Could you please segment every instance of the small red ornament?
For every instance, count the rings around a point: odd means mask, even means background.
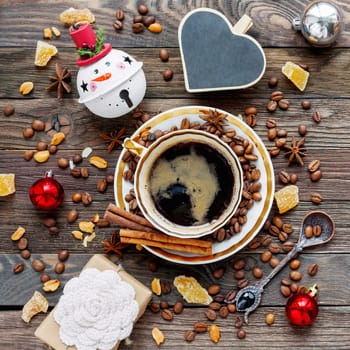
[[[51,170],[49,170],[44,178],[37,180],[31,187],[29,191],[29,195],[32,202],[35,208],[43,210],[51,210],[56,208],[61,205],[64,199],[64,190],[62,186],[58,181],[54,179],[53,174]]]
[[[306,326],[312,324],[316,318],[318,314],[318,306],[316,300],[318,293],[318,287],[316,284],[311,287],[304,293],[298,293],[291,296],[288,300],[286,304],[286,314],[290,322],[295,325],[300,326]]]

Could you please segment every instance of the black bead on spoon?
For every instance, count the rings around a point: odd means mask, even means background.
[[[335,225],[331,217],[326,213],[322,211],[312,211],[305,216],[302,222],[300,232],[299,239],[297,243],[294,247],[280,263],[272,270],[270,274],[254,286],[248,286],[240,290],[233,300],[225,300],[226,303],[236,303],[236,310],[240,312],[244,312],[244,320],[248,325],[248,315],[252,312],[259,306],[264,288],[284,267],[297,253],[301,252],[304,248],[319,245],[326,243],[332,239],[335,233]],[[319,227],[321,232],[318,236],[314,235],[310,237],[305,235],[305,228],[309,226],[314,227]]]

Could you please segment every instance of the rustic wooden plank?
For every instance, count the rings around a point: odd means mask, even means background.
[[[132,34],[132,19],[137,13],[137,1],[119,1],[117,5],[112,1],[106,0],[97,2],[92,0],[83,3],[76,1],[55,1],[54,8],[46,3],[38,1],[29,3],[17,1],[6,0],[1,2],[0,14],[2,14],[0,24],[0,46],[35,46],[36,40],[42,39],[42,32],[45,27],[57,26],[62,32],[61,38],[51,41],[61,46],[68,46],[73,47],[68,31],[59,21],[59,14],[70,7],[80,8],[89,7],[96,17],[96,25],[101,27],[105,30],[106,40],[115,46],[136,47],[160,47],[165,46],[174,47],[178,46],[177,32],[179,23],[188,12],[199,7],[209,7],[221,11],[233,25],[245,14],[249,15],[253,20],[254,26],[248,33],[258,40],[262,46],[288,47],[293,46],[309,46],[300,33],[293,30],[291,23],[293,18],[301,14],[309,2],[305,0],[294,1],[282,0],[277,2],[272,0],[257,1],[253,0],[243,1],[213,1],[201,3],[184,3],[180,1],[163,1],[159,3],[148,0],[142,2],[148,5],[150,14],[156,15],[157,20],[164,26],[161,34],[154,34],[147,31],[141,34]],[[125,11],[124,29],[117,34],[112,25],[115,19],[115,12],[117,8]],[[335,46],[349,46],[349,28],[344,25],[344,29]],[[344,23],[349,23],[350,11],[346,0],[336,0],[343,13]]]
[[[159,48],[128,48],[124,50],[136,59],[144,63],[143,67],[147,81],[146,98],[182,98],[215,100],[232,99],[238,100],[244,98],[266,98],[272,90],[267,84],[269,77],[276,76],[279,80],[278,89],[283,91],[288,98],[332,98],[336,96],[340,98],[348,98],[350,89],[350,79],[348,74],[342,74],[348,70],[350,54],[346,49],[335,48],[331,49],[317,50],[306,48],[265,48],[267,63],[266,71],[262,79],[253,87],[243,90],[190,94],[185,91],[182,66],[179,48],[169,48],[170,57],[169,62],[161,62],[159,58]],[[17,48],[0,48],[0,65],[7,68],[0,70],[0,98],[23,99],[27,100],[42,98],[55,100],[55,92],[46,92],[46,87],[51,83],[48,77],[55,74],[55,63],[68,67],[72,74],[72,81],[73,93],[66,96],[59,104],[64,104],[69,97],[77,98],[76,75],[78,68],[75,64],[77,56],[74,49],[64,48],[59,48],[59,54],[50,61],[47,67],[39,68],[34,66],[35,45],[29,48],[25,47]],[[308,84],[304,93],[299,92],[281,73],[281,69],[286,61],[303,62],[309,66],[310,76]],[[35,88],[31,95],[23,96],[17,91],[21,83],[28,80],[34,82]],[[165,82],[162,76],[162,71],[167,68],[171,68],[174,72],[174,78],[169,82]],[[8,62],[17,62],[9,66]],[[114,47],[123,49],[119,45]]]
[[[247,250],[223,262],[205,265],[192,266],[176,264],[156,259],[158,268],[154,273],[149,271],[148,264],[153,258],[150,254],[142,253],[129,249],[121,260],[113,259],[121,263],[125,270],[149,287],[153,278],[158,277],[164,282],[168,282],[172,285],[174,278],[179,275],[185,275],[194,276],[205,287],[217,283],[221,286],[222,294],[226,294],[230,290],[237,287],[237,282],[233,277],[233,261],[242,257],[246,262],[246,278],[254,285],[257,281],[251,274],[252,267],[257,265],[263,269],[266,276],[272,269],[268,264],[263,264],[260,260],[260,255]],[[320,288],[319,304],[323,305],[346,306],[350,304],[350,288],[343,279],[350,267],[349,253],[338,254],[326,252],[327,247],[319,247],[318,249],[306,250],[299,257],[302,264],[299,270],[303,275],[300,285],[310,286],[317,282]],[[2,269],[2,284],[0,288],[0,295],[2,302],[2,306],[22,306],[31,296],[35,290],[41,290],[41,284],[39,279],[40,273],[33,271],[29,261],[23,261],[18,255],[12,254],[0,254],[0,265]],[[72,254],[66,264],[66,271],[61,275],[55,275],[54,266],[57,261],[57,254],[33,254],[31,259],[41,259],[46,265],[45,271],[53,278],[57,278],[63,283],[58,292],[46,294],[51,305],[56,305],[65,282],[78,274],[91,255],[87,254]],[[262,305],[267,306],[280,306],[285,304],[285,299],[279,292],[281,277],[288,277],[290,270],[287,266],[266,288],[263,296]],[[171,294],[163,295],[159,297],[154,296],[153,300],[166,300],[171,304],[182,298],[173,286]],[[213,277],[211,272],[219,266],[226,266],[226,272],[223,278],[217,280]],[[315,263],[316,261],[320,269],[315,277],[310,277],[307,273],[308,264]],[[26,264],[23,272],[19,274],[13,274],[12,269],[13,264],[22,261]],[[58,251],[58,247],[53,247],[50,252]],[[280,259],[284,254],[276,254]]]
[[[238,340],[236,336],[237,329],[233,325],[237,314],[230,315],[225,319],[218,318],[216,322],[221,328],[221,340],[215,347],[222,349],[285,349],[297,348],[302,350],[311,349],[330,349],[330,343],[333,349],[347,349],[350,342],[350,321],[349,317],[350,307],[341,307],[321,306],[318,317],[314,324],[310,327],[298,329],[290,325],[286,319],[283,307],[260,307],[250,318],[250,324],[244,327],[247,333],[245,340]],[[209,339],[208,333],[198,334],[192,343],[186,343],[183,338],[184,332],[192,328],[195,320],[205,320],[203,308],[195,309],[191,308],[176,316],[171,322],[163,321],[159,315],[154,315],[148,310],[136,325],[130,337],[131,344],[126,345],[123,341],[119,350],[140,349],[152,350],[156,347],[151,337],[152,327],[159,327],[163,332],[167,340],[161,345],[161,349],[171,349],[180,348],[189,350],[194,348],[211,349],[215,346]],[[5,311],[0,313],[0,324],[1,350],[15,350],[29,349],[44,350],[48,347],[34,336],[34,332],[45,316],[40,314],[34,318],[28,326],[20,319],[21,311]],[[276,317],[274,325],[268,327],[264,322],[264,315],[269,312],[273,312]]]

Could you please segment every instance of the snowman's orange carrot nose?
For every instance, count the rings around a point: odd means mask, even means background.
[[[110,78],[112,74],[110,73],[106,73],[92,80],[93,81],[104,81]]]

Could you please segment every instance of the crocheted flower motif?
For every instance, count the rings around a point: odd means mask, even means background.
[[[83,270],[79,277],[74,278],[67,282],[54,313],[54,317],[56,321],[60,326],[59,334],[62,342],[69,346],[75,345],[78,350],[110,350],[120,340],[124,339],[130,335],[133,328],[133,323],[137,316],[139,307],[135,299],[135,291],[131,285],[126,282],[122,281],[118,273],[112,270],[99,271],[93,268]]]

